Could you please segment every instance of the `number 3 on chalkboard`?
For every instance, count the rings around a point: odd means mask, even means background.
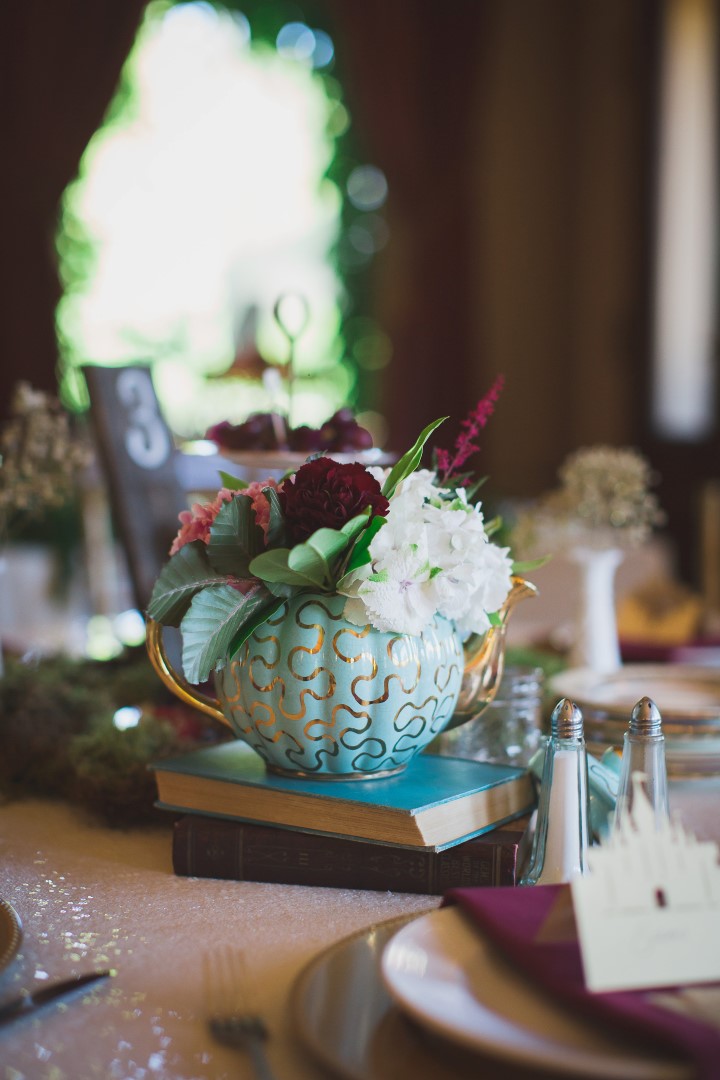
[[[100,456],[108,483],[115,521],[125,549],[138,607],[142,610],[147,606],[157,576],[166,559],[168,548],[177,530],[178,514],[187,507],[187,499],[176,474],[176,453],[172,435],[162,415],[148,367],[138,366],[118,367],[84,366],[91,403],[93,423]]]
[[[168,431],[157,411],[157,399],[147,370],[127,368],[118,375],[116,386],[118,398],[125,407],[128,421],[124,439],[126,451],[133,462],[139,467],[150,470],[158,468],[168,460],[173,449]]]

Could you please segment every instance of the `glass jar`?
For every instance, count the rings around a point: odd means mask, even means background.
[[[507,665],[494,699],[480,714],[458,727],[439,736],[432,748],[435,752],[445,755],[526,767],[540,745],[544,675],[543,670],[538,667]]]

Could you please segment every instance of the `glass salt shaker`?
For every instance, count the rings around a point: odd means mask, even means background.
[[[661,715],[655,703],[648,697],[643,697],[633,708],[628,729],[625,733],[614,822],[614,828],[621,827],[631,821],[636,784],[640,784],[654,812],[656,828],[660,829],[669,819],[668,793],[665,746]]]
[[[566,698],[558,702],[551,716],[551,730],[546,748],[540,792],[536,830],[527,870],[520,881],[520,885],[552,884],[566,882],[586,872],[589,837],[588,773],[582,714],[577,705]]]

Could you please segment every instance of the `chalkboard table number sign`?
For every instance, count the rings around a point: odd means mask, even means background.
[[[126,553],[136,602],[140,611],[146,609],[158,573],[167,559],[169,547],[178,527],[178,513],[188,505],[176,471],[177,456],[171,432],[162,416],[149,369],[145,366],[107,367],[88,365],[83,368],[90,397],[92,423],[99,455],[107,481],[115,525]]]

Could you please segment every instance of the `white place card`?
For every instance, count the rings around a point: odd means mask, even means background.
[[[594,991],[607,991],[679,986],[720,981],[720,869],[717,844],[698,840],[677,822],[669,822],[660,830],[656,829],[654,812],[647,799],[638,776],[634,794],[633,812],[625,827],[613,830],[611,836],[588,852],[589,873],[571,880],[573,905],[587,989]]]

